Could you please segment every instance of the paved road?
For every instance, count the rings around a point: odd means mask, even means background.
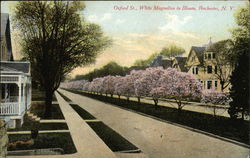
[[[74,94],[64,90],[59,90],[68,97],[74,102],[78,104],[83,108],[88,111],[98,119],[102,121],[122,135],[127,139],[138,147],[147,155],[151,158],[180,158],[184,157],[191,158],[245,158],[249,155],[249,149],[227,142],[214,138],[201,134],[179,127],[172,125],[159,121],[125,110],[115,107],[109,104],[105,103],[89,98],[76,94]]]

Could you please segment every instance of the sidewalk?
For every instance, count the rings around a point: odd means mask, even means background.
[[[32,157],[39,158],[49,158],[47,157],[56,158],[108,158],[113,158],[117,157],[115,155],[106,145],[95,133],[80,116],[76,113],[62,97],[56,92],[56,96],[62,112],[64,116],[68,126],[77,151],[78,152],[74,154],[64,155],[53,155],[49,156],[47,155],[33,156],[35,155],[27,156],[10,156],[7,158],[34,158]]]

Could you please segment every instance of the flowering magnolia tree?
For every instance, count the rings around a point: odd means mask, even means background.
[[[89,81],[85,80],[76,80],[78,81],[73,81],[61,83],[60,86],[61,87],[63,88],[74,89],[82,90],[84,87],[84,85]]]
[[[114,85],[116,77],[108,75],[108,76],[103,77],[103,83],[102,81],[103,89],[103,93],[107,94],[105,95],[110,94],[112,98],[115,90],[115,89]]]
[[[90,83],[89,88],[89,89],[92,93],[93,92],[101,94],[103,93],[103,78],[96,78]]]
[[[213,109],[213,113],[215,117],[216,115],[216,106],[214,105],[225,105],[229,104],[230,98],[229,100],[229,95],[227,93],[219,91],[217,91],[213,89],[207,89],[209,90],[204,90],[202,91],[202,95],[201,102],[214,104]]]
[[[115,76],[114,85],[114,90],[115,88],[114,94],[118,95],[119,100],[120,98],[120,97],[123,93],[122,94],[123,91],[122,90],[124,85],[122,84],[126,81],[124,81],[124,77],[120,76]]]
[[[152,68],[149,68],[145,70],[141,70],[137,71],[133,70],[129,75],[123,76],[108,76],[100,78],[95,78],[92,82],[74,81],[76,83],[68,83],[67,88],[72,87],[70,88],[81,89],[92,92],[101,94],[103,93],[107,94],[111,94],[111,98],[116,93],[119,97],[122,95],[127,97],[127,100],[134,95],[138,98],[139,103],[142,96],[147,96],[152,97],[157,108],[159,98],[171,98],[175,100],[180,111],[184,106],[183,100],[187,101],[193,98],[200,98],[202,93],[201,92],[201,85],[199,81],[191,74],[179,71],[170,67],[166,70],[161,67],[156,67]]]
[[[130,97],[135,94],[134,85],[134,80],[132,75],[127,75],[121,78],[123,79],[119,81],[122,82],[117,85],[119,86],[116,86],[116,90],[117,92],[118,90],[122,96],[123,95],[127,97],[127,99],[128,101]],[[117,88],[121,88],[119,90]]]
[[[158,81],[156,89],[150,93],[155,96],[160,96],[168,98],[172,98],[176,101],[178,108],[178,110],[180,110],[186,105],[184,104],[183,103],[183,99],[187,101],[193,98],[200,98],[201,96],[201,92],[202,88],[201,84],[192,74],[178,71],[177,69],[172,68],[168,68],[161,77]]]
[[[157,87],[158,81],[161,76],[164,72],[164,69],[161,67],[158,67],[154,68],[147,68],[143,73],[142,72],[140,76],[137,80],[136,79],[134,83],[135,91],[135,95],[137,96],[139,103],[140,101],[140,97],[145,96],[150,96],[150,95],[151,90]],[[153,97],[153,99],[155,103],[156,106],[159,100]]]

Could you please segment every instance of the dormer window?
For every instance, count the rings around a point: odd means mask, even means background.
[[[211,59],[211,54],[209,52],[208,57],[208,59]]]

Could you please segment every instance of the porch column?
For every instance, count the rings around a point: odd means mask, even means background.
[[[22,92],[23,96],[22,94],[23,102],[24,104],[22,106],[25,106],[24,110],[25,108],[26,110],[26,103],[27,105],[26,98],[26,92],[25,94],[26,90],[26,83],[23,83],[23,94]],[[22,107],[22,108],[23,108],[24,107]]]
[[[18,92],[19,90],[18,95],[18,106],[19,110],[18,108],[19,114],[20,116],[21,112],[21,108],[20,110],[21,100],[21,90],[22,86],[21,82],[21,78],[19,75],[19,79],[18,86],[19,89]]]

